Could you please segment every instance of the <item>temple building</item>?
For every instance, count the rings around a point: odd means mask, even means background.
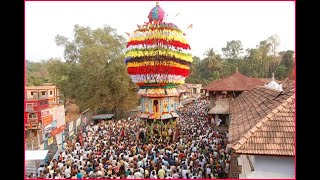
[[[251,178],[255,179],[260,178],[294,178],[295,150],[295,115],[295,96],[294,81],[286,78],[281,85],[272,81],[265,86],[256,87],[249,91],[244,92],[237,97],[231,102],[230,107],[229,146],[231,149],[230,178]]]
[[[257,78],[253,78],[246,76],[237,71],[233,75],[213,81],[213,82],[203,88],[202,88],[205,92],[206,95],[210,101],[210,109],[207,115],[214,117],[214,119],[222,119],[221,126],[229,126],[229,108],[231,101],[245,91],[248,91],[258,86],[264,86],[265,82],[262,80]]]

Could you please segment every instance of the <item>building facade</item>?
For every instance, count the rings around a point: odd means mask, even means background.
[[[61,106],[59,109],[63,110],[63,116],[64,114],[64,106],[60,104],[59,94],[59,90],[57,86],[49,84],[51,85],[37,86],[29,86],[25,87],[25,110],[24,114],[25,130],[32,134],[30,136],[41,136],[37,138],[42,140],[44,126],[50,124],[52,120],[49,123],[48,113],[51,112],[58,107]],[[63,119],[64,122],[64,116]]]
[[[229,145],[232,149],[230,168],[230,178],[238,178],[242,179],[247,178],[259,179],[262,178],[266,179],[275,178],[294,178],[295,148],[294,149],[295,135],[295,122],[294,118],[295,108],[295,98],[294,85],[287,82],[284,86],[275,86],[257,87],[249,91],[243,93],[233,100],[230,107]]]
[[[237,71],[230,76],[218,79],[209,84],[202,89],[210,102],[210,109],[208,115],[216,121],[220,119],[222,126],[228,126],[230,122],[229,117],[230,110],[230,105],[231,101],[242,93],[242,92],[250,90],[255,87],[260,86],[264,86],[265,82],[260,79],[256,78],[252,78],[244,75]]]

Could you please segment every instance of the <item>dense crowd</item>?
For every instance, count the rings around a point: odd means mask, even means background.
[[[114,121],[102,121],[96,124],[91,123],[81,131],[77,137],[64,143],[64,150],[60,152],[59,156],[48,163],[38,168],[36,174],[30,174],[27,178],[70,179],[97,179],[101,178],[108,179],[141,179],[145,178],[156,179],[201,179],[228,178],[230,158],[229,149],[226,149],[228,134],[217,131],[208,119],[206,109],[208,102],[200,99],[178,110],[180,117],[178,120],[179,134],[177,142],[164,142],[160,143],[152,142],[147,142],[142,132],[146,132],[144,128],[136,117]]]

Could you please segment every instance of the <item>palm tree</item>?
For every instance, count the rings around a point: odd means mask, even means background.
[[[207,68],[211,71],[217,70],[221,70],[222,68],[221,58],[219,54],[216,54],[213,48],[209,48],[209,50],[208,48],[204,54],[207,57],[204,59],[206,66],[207,64]]]

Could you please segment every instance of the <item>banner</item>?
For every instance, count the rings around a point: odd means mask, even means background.
[[[50,137],[48,140],[48,146],[52,144],[53,142],[53,137]]]
[[[48,125],[51,124],[53,120],[52,109],[46,109],[41,111],[42,125],[44,128]]]
[[[64,125],[60,127],[52,130],[51,135],[52,136],[54,136],[58,134],[62,134],[60,133],[63,132],[65,128],[65,125]]]
[[[64,105],[54,107],[45,109],[41,111],[42,124],[43,130],[43,138],[46,139],[56,135],[57,134],[61,133],[64,130],[65,126],[65,118]]]
[[[65,112],[64,105],[60,105],[60,106],[52,108],[53,121],[55,120],[57,123],[57,127],[60,127],[65,125]]]

